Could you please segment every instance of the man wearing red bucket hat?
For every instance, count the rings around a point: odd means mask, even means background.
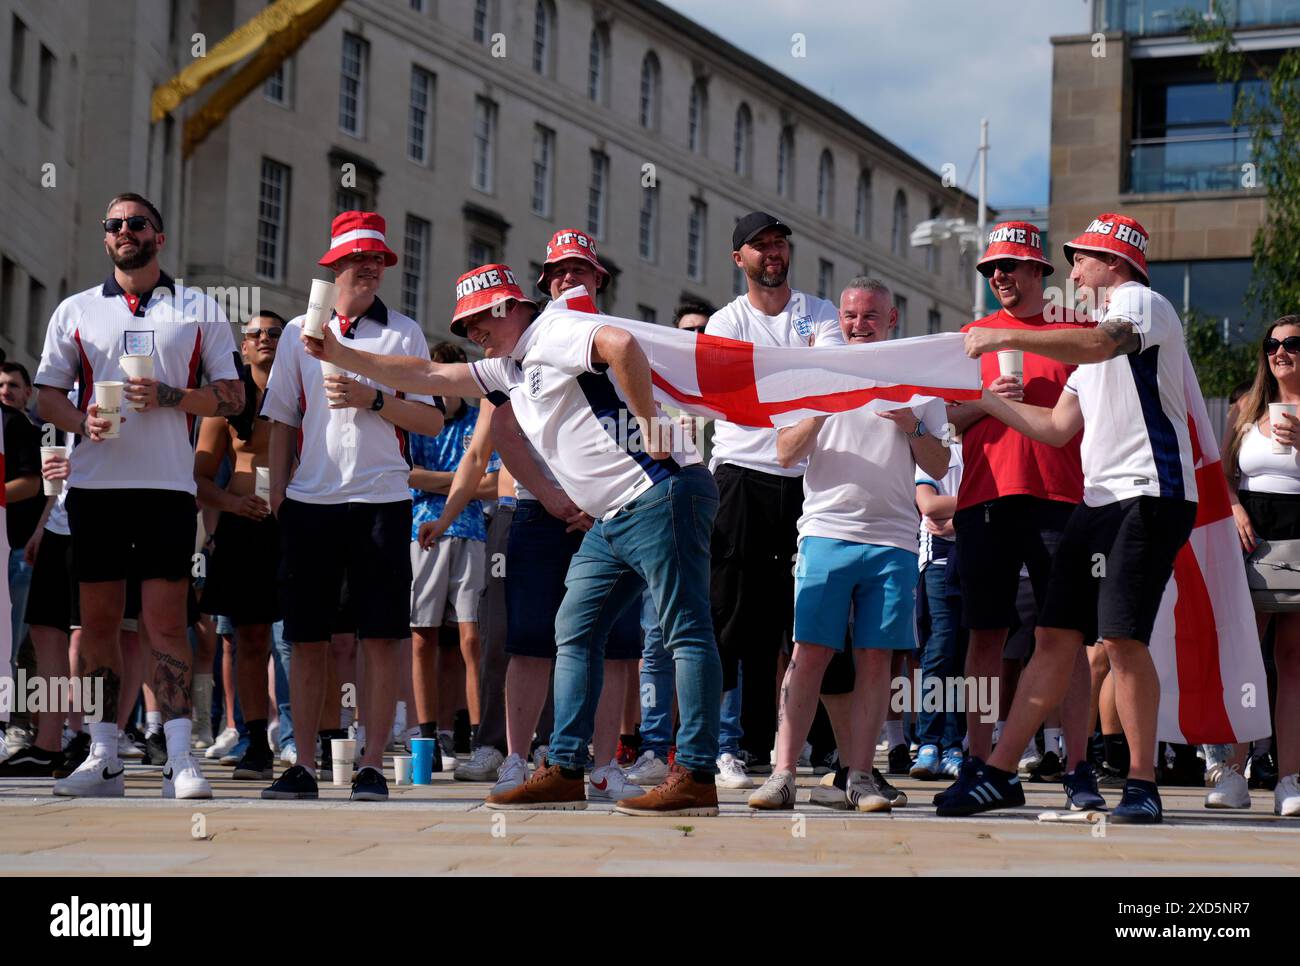
[[[345,578],[355,611],[355,631],[362,642],[368,673],[360,700],[364,730],[371,736],[351,789],[354,800],[386,801],[388,789],[382,772],[383,736],[390,734],[396,701],[398,641],[409,635],[411,502],[405,432],[437,436],[443,425],[441,402],[427,395],[406,396],[383,381],[328,371],[302,349],[302,316],[288,323],[265,392],[261,415],[272,421],[270,505],[279,522],[281,534],[281,594],[285,637],[295,643],[291,675],[291,700],[300,760],[262,793],[268,799],[313,799],[318,797],[313,755],[319,710],[325,699],[329,644]],[[418,322],[387,307],[377,294],[385,269],[398,261],[385,242],[385,220],[373,212],[348,211],[334,218],[329,249],[319,262],[335,273],[337,294],[326,330],[337,338],[380,355],[428,355],[427,343]]]
[[[1146,257],[1149,235],[1138,222],[1121,214],[1100,214],[1082,234],[1064,246],[1079,293],[1104,311],[1098,327],[1041,331],[973,329],[966,335],[966,350],[972,358],[1006,349],[1030,351],[1076,366],[1054,408],[1026,405],[986,391],[982,404],[991,415],[1035,439],[1061,446],[1086,428],[1081,450],[1084,485],[1083,503],[1073,511],[1061,539],[1036,631],[1036,649],[1021,681],[999,745],[985,765],[961,777],[938,810],[940,815],[966,815],[1025,803],[1015,770],[1016,751],[1040,725],[1044,713],[1063,698],[1082,643],[1101,639],[1116,681],[1116,702],[1131,753],[1129,776],[1112,822],[1160,823],[1163,811],[1154,779],[1159,680],[1147,647],[1175,557],[1192,532],[1198,499],[1184,388],[1187,358],[1181,321],[1169,301],[1149,288]]]
[[[639,815],[717,815],[715,776],[721,675],[708,598],[709,543],[717,507],[717,489],[695,450],[676,433],[665,443],[657,429],[668,422],[653,400],[648,359],[628,331],[574,313],[558,312],[536,319],[536,306],[523,294],[508,267],[497,264],[477,268],[459,278],[452,332],[469,336],[488,357],[472,364],[439,365],[421,357],[395,358],[357,351],[327,331],[322,341],[303,339],[308,353],[411,391],[487,397],[499,406],[510,400],[517,422],[566,492],[595,520],[569,566],[566,595],[556,617],[555,726],[547,763],[518,788],[487,798],[489,808],[574,809],[586,807],[582,765],[592,732],[603,672],[600,644],[614,621],[650,588],[673,662],[681,720],[676,766],[662,785],[616,806],[619,811]]]
[[[1083,482],[1078,433],[1061,448],[1041,443],[986,415],[976,404],[962,404],[949,412],[955,431],[962,433],[964,468],[954,517],[956,569],[961,584],[962,624],[970,630],[964,672],[970,680],[997,679],[1010,628],[1018,622],[1016,604],[1022,567],[1028,570],[1038,608],[1044,601],[1054,555],[1069,515],[1082,499]],[[1027,222],[1004,222],[988,233],[988,248],[977,264],[1001,306],[997,312],[968,324],[963,330],[1072,331],[1090,323],[1085,315],[1044,303],[1043,280],[1054,268],[1043,252],[1040,229]],[[1054,407],[1074,366],[1030,351],[1021,360],[1009,359],[1008,372],[1019,362],[1019,375],[1003,375],[998,354],[990,353],[980,361],[984,387],[1035,406]],[[1069,757],[1077,772],[1066,777],[1067,794],[1089,808],[1101,804],[1086,756],[1090,686],[1087,662],[1080,655],[1067,700]],[[960,746],[934,747],[931,739],[945,740],[940,735],[923,735],[912,776],[928,778],[979,767],[992,751],[992,720],[971,708],[965,715],[970,758],[963,762]],[[1047,729],[1048,747],[1035,778],[1054,781],[1062,778],[1056,727]]]

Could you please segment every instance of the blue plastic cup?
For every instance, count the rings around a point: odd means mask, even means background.
[[[433,756],[439,753],[438,742],[436,738],[416,738],[411,741],[412,759],[412,781],[414,785],[427,785],[431,784]]]

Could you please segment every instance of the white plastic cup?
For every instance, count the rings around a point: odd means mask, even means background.
[[[154,360],[152,355],[122,355],[119,360],[121,367],[128,378],[141,378],[154,379]],[[134,411],[141,411],[144,406],[132,403],[130,408]]]
[[[55,456],[70,459],[71,447],[65,446],[41,446],[40,451],[43,464],[46,457]],[[45,496],[57,495],[63,492],[64,485],[64,479],[52,480],[43,478],[43,491]]]
[[[395,785],[399,786],[412,785],[412,757],[408,755],[406,756],[395,756],[393,760]]]
[[[997,353],[1000,372],[1001,376],[1009,376],[1023,382],[1023,350],[1010,350],[1001,350]]]
[[[1293,417],[1297,416],[1297,405],[1284,403],[1269,403],[1270,427],[1276,427],[1280,422],[1280,414],[1285,413]],[[1271,452],[1278,455],[1289,454],[1294,451],[1292,447],[1281,444],[1274,439],[1271,443]]]
[[[332,740],[333,778],[333,784],[338,786],[351,784],[353,766],[357,750],[357,741],[353,739],[340,739],[336,738]]]
[[[270,504],[270,472],[269,467],[255,467],[255,495]]]
[[[308,305],[302,328],[303,333],[314,338],[323,338],[325,326],[329,319],[336,297],[336,285],[331,282],[313,278],[308,301]]]
[[[114,424],[108,432],[104,433],[102,439],[119,438],[122,419],[121,413],[122,397],[125,384],[119,381],[94,382],[94,395],[99,417],[106,419]]]

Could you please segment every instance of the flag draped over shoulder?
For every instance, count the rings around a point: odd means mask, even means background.
[[[1213,427],[1190,360],[1184,358],[1184,383],[1199,502],[1193,533],[1176,558],[1174,572],[1165,591],[1151,641],[1151,652],[1162,684],[1157,736],[1162,741],[1196,744],[1226,744],[1260,739],[1271,733],[1266,676],[1240,545]]]
[[[961,333],[948,333],[861,346],[787,347],[765,346],[712,336],[695,334],[659,325],[606,316],[601,320],[631,332],[650,361],[655,395],[659,402],[691,413],[753,427],[779,427],[810,417],[862,408],[881,411],[919,404],[929,399],[968,400],[979,398],[982,385],[978,361],[965,356]],[[544,314],[597,311],[582,288],[569,291],[548,305]]]

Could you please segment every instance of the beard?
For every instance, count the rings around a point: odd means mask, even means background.
[[[155,256],[157,252],[156,242],[151,238],[138,241],[135,253],[128,255],[120,255],[115,246],[111,254],[112,260],[117,268],[127,271],[138,269],[148,264]]]
[[[759,286],[770,288],[779,288],[785,284],[788,274],[788,265],[784,265],[780,269],[764,271],[762,269],[756,276],[752,276]]]

